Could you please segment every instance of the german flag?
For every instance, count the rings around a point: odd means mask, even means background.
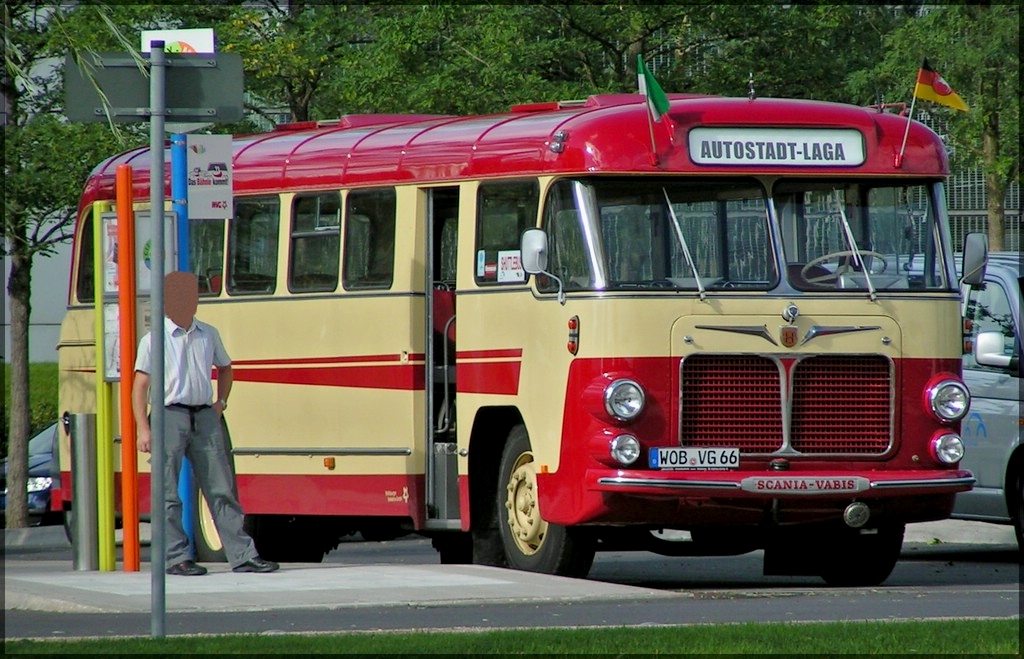
[[[915,97],[941,104],[962,111],[968,111],[968,107],[961,97],[951,87],[929,64],[925,58],[918,75],[914,91]]]

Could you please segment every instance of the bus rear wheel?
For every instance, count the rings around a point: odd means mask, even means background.
[[[594,539],[580,530],[547,523],[540,515],[537,496],[536,466],[525,426],[519,425],[512,429],[504,449],[499,470],[499,488],[497,499],[498,528],[508,566],[514,569],[573,577],[585,577],[593,562],[595,551]]]

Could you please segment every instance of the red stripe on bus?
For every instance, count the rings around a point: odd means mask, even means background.
[[[231,364],[235,367],[287,365],[341,364],[347,363],[388,362],[400,362],[403,358],[395,352],[390,354],[322,357],[288,358],[274,359],[234,360]],[[423,361],[423,354],[409,354],[406,359]]]
[[[458,393],[495,394],[518,395],[521,365],[520,361],[508,362],[495,362],[467,363],[459,361],[456,365],[456,387]]]
[[[522,358],[522,349],[515,349],[480,350],[472,351],[457,351],[457,360],[477,359],[518,358]]]
[[[373,389],[404,390],[422,389],[424,386],[423,365],[404,364],[400,365],[359,366],[316,368],[250,368],[246,367],[233,369],[235,382],[259,382],[266,383],[329,386]]]

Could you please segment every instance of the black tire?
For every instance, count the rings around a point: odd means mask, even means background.
[[[1008,503],[1013,522],[1018,548],[1018,553],[1021,560],[1024,560],[1024,462],[1018,461],[1012,489],[1011,497]]]
[[[244,529],[254,540],[257,551],[262,558],[278,562],[301,562],[318,563],[322,561],[326,552],[324,541],[318,534],[315,522],[307,518],[283,515],[246,515]]]
[[[66,508],[63,513],[63,525],[66,537],[69,543],[73,543],[73,533],[74,517],[73,508]]]
[[[870,587],[879,585],[888,578],[900,556],[904,536],[905,526],[901,524],[880,527],[876,533],[867,534],[855,532],[837,534],[832,542],[823,545],[823,550],[830,552],[824,560],[821,577],[828,585],[834,587]]]
[[[537,505],[536,484],[536,472],[528,435],[524,426],[520,425],[513,428],[505,445],[499,469],[499,486],[497,500],[498,528],[508,566],[514,569],[571,577],[586,577],[593,562],[596,548],[592,536],[575,529],[548,523],[541,518]]]
[[[441,564],[469,564],[473,562],[473,539],[471,533],[456,532],[433,536],[432,541],[433,548],[438,551]]]

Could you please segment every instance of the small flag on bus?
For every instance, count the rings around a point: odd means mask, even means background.
[[[668,112],[670,108],[669,102],[665,93],[643,60],[641,55],[637,57],[637,69],[639,93],[645,96],[651,114],[655,122],[659,122],[662,116]]]
[[[968,111],[968,107],[961,97],[951,87],[929,64],[925,58],[918,74],[914,92],[915,97],[934,102],[962,111]]]

